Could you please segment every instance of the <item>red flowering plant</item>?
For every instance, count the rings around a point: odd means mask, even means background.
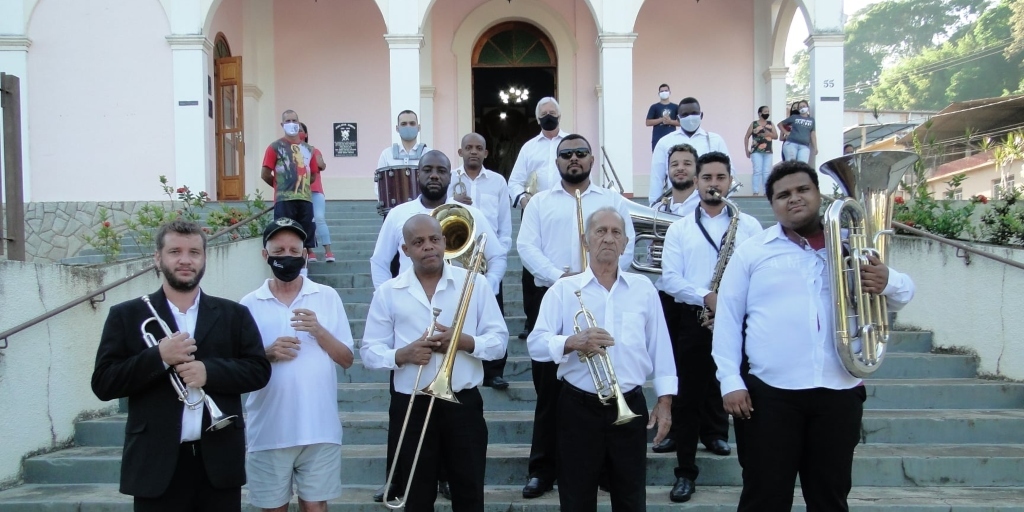
[[[215,231],[238,224],[244,220],[257,214],[266,209],[267,203],[259,190],[254,197],[245,195],[241,204],[221,204],[221,210],[211,210],[206,219],[207,224]],[[261,236],[263,229],[271,221],[270,214],[263,214],[261,217],[233,232],[239,236],[231,236],[231,240]]]
[[[93,247],[103,255],[105,262],[111,262],[116,260],[122,251],[122,240],[125,234],[115,229],[110,219],[111,217],[109,211],[105,208],[99,208],[98,213],[99,227],[94,235],[83,235],[82,238],[87,244]]]

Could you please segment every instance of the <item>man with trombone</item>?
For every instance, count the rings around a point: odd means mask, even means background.
[[[646,510],[646,469],[647,429],[658,427],[654,442],[663,440],[671,426],[671,404],[678,385],[671,345],[656,289],[645,276],[621,271],[619,260],[628,246],[627,221],[614,207],[598,207],[585,221],[585,244],[590,263],[583,272],[557,280],[543,299],[536,327],[527,340],[532,359],[557,364],[557,377],[563,382],[557,400],[558,492],[562,512],[594,511],[597,507],[597,493],[602,472],[606,474],[613,512]],[[650,376],[658,401],[649,415],[642,387]]]
[[[417,214],[404,223],[402,252],[412,261],[411,268],[378,287],[371,302],[360,352],[363,363],[369,369],[394,370],[394,392],[389,409],[389,436],[399,437],[393,467],[388,476],[390,487],[385,499],[389,508],[405,508],[410,511],[433,511],[437,493],[438,458],[442,460],[448,478],[454,511],[482,511],[484,506],[484,481],[487,441],[487,427],[483,417],[483,404],[479,390],[484,374],[482,361],[498,359],[504,355],[508,338],[508,329],[486,279],[478,274],[482,249],[488,242],[486,235],[476,238],[473,259],[468,270],[453,266],[445,261],[445,241],[439,222],[431,216]],[[429,397],[419,392],[429,389]],[[434,392],[443,387],[447,392]]]
[[[242,421],[241,394],[261,389],[269,380],[271,372],[258,329],[248,309],[236,303],[200,292],[199,284],[206,269],[206,236],[199,225],[179,219],[161,226],[156,234],[155,264],[164,281],[155,293],[112,306],[108,315],[97,352],[91,388],[100,400],[128,398],[128,416],[121,464],[120,493],[134,496],[135,511],[241,511],[241,487],[245,482],[245,434]]]

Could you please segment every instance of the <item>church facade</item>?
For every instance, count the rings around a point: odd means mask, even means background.
[[[614,168],[626,193],[647,196],[651,131],[643,122],[662,82],[671,85],[673,102],[690,95],[700,101],[704,114],[703,127],[726,138],[740,180],[749,183],[750,161],[745,159],[741,140],[759,105],[771,105],[775,122],[786,117],[785,44],[794,13],[808,25],[811,56],[811,107],[818,124],[819,162],[841,153],[843,112],[843,9],[841,0],[240,0],[0,0],[0,70],[21,78],[25,201],[133,201],[163,198],[157,179],[165,175],[172,185],[207,191],[214,198],[231,200],[267,187],[258,179],[264,148],[281,134],[280,113],[295,109],[328,163],[322,180],[329,199],[375,199],[372,176],[382,149],[399,140],[394,121],[401,110],[416,110],[421,120],[420,140],[455,159],[461,136],[475,130],[486,134],[491,152],[490,167],[509,168],[520,143],[540,130],[533,115],[537,99],[551,95],[561,103],[561,128],[590,138],[601,165]]]

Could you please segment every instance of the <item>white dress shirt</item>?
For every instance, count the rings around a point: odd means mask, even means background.
[[[725,207],[717,216],[712,217],[701,207],[672,224],[666,233],[662,255],[662,274],[656,284],[657,288],[672,296],[676,302],[697,306],[704,306],[704,296],[712,292],[709,288],[719,257],[720,244],[730,222],[730,215]],[[746,240],[762,231],[760,223],[750,215],[740,213],[735,240],[736,247]],[[708,241],[696,221],[698,210],[700,214],[701,224],[715,244],[714,248]]]
[[[840,361],[834,342],[832,299],[825,261],[826,251],[798,245],[787,238],[779,223],[750,238],[738,248],[726,269],[719,293],[713,339],[713,356],[718,368],[717,374],[723,395],[746,387],[740,375],[740,362],[745,348],[750,364],[750,373],[772,387],[794,390],[816,388],[851,389],[862,381],[850,375]],[[900,309],[914,296],[914,284],[909,277],[890,268],[888,283],[883,292],[891,312]]]
[[[671,147],[681,144],[688,144],[696,149],[698,156],[713,151],[721,152],[728,155],[728,151],[724,139],[719,135],[700,128],[690,138],[678,127],[675,131],[661,138],[655,147],[652,156],[649,191],[648,195],[650,204],[654,203],[663,192],[668,183],[668,154]]]
[[[558,280],[544,296],[534,330],[530,334],[527,341],[531,359],[538,361],[558,363],[558,377],[578,388],[590,392],[595,392],[594,383],[586,364],[580,361],[577,352],[564,353],[566,339],[574,333],[574,316],[580,308],[575,292],[581,289],[583,303],[593,316],[599,326],[609,332],[616,344],[606,348],[623,393],[643,384],[652,375],[656,396],[675,395],[679,386],[671,343],[657,292],[646,276],[620,271],[610,291],[600,284],[589,267],[584,273]],[[587,329],[586,324],[580,324],[581,330]],[[582,314],[579,321],[584,322]]]
[[[510,198],[513,207],[519,207],[519,200],[524,191],[530,175],[535,172],[537,173],[537,192],[547,190],[560,184],[561,178],[555,162],[557,155],[557,148],[562,139],[570,134],[561,130],[554,138],[549,139],[542,132],[525,143],[520,150],[508,180]]]
[[[682,203],[675,202],[675,199],[670,197],[670,201],[668,207],[669,212],[678,216],[683,217],[688,215],[692,215],[700,203],[700,197],[695,187],[693,191]],[[660,210],[658,211],[665,211],[661,204],[656,204],[651,206]]]
[[[466,193],[472,200],[472,205],[482,211],[506,253],[511,247],[512,222],[509,191],[507,183],[503,176],[486,168],[482,168],[476,179],[471,178],[461,166],[453,171],[451,184],[448,189],[448,196],[450,201],[455,194],[455,186],[460,180],[466,188]]]
[[[568,266],[571,272],[581,271],[580,250],[581,240],[578,225],[575,195],[571,195],[560,185],[541,192],[531,199],[524,214],[517,239],[517,249],[525,267],[535,276],[537,286],[549,287],[562,276]],[[625,231],[628,241],[624,254],[620,258],[620,268],[624,271],[630,267],[634,256],[635,230],[624,198],[617,193],[591,183],[581,196],[584,223],[590,214],[602,207],[614,207],[625,220]]]
[[[198,441],[201,437],[203,416],[206,404],[201,402],[197,408],[191,409],[187,406],[183,408],[180,442]],[[168,299],[167,303],[176,323],[177,331],[187,333],[194,339],[198,313],[198,308],[201,292],[196,295],[194,302],[186,311],[182,312]],[[188,387],[189,401],[195,401],[200,394],[199,389]],[[169,366],[165,363],[165,367]]]
[[[395,352],[420,338],[430,324],[434,306],[442,310],[436,322],[451,327],[468,271],[445,263],[442,277],[436,287],[432,300],[428,300],[422,285],[411,268],[380,286],[374,293],[368,314],[360,351],[362,362],[366,368],[394,370],[394,385],[397,392],[411,394],[419,366],[413,365],[398,366],[395,361]],[[452,376],[452,389],[457,392],[479,386],[483,380],[482,360],[499,360],[505,353],[509,332],[494,295],[478,292],[486,286],[486,280],[477,274],[475,286],[463,325],[463,333],[474,337],[475,345],[472,354],[461,351],[456,355]],[[438,373],[444,354],[434,353],[429,363],[424,367],[419,388],[425,387]]]
[[[269,287],[271,280],[267,279],[261,287],[242,298],[239,302],[248,308],[258,326],[265,348],[270,347],[279,337],[288,336],[298,338],[301,347],[293,360],[271,362],[272,372],[269,383],[262,389],[249,393],[245,404],[247,452],[324,443],[341,445],[342,441],[342,427],[337,411],[337,375],[334,361],[311,334],[294,329],[291,320],[295,309],[309,309],[317,315],[317,322],[354,353],[354,344],[344,305],[336,290],[302,277],[301,290],[290,304],[284,304],[275,297]]]
[[[411,261],[400,249],[404,242],[403,227],[410,218],[418,214],[430,214],[433,209],[423,206],[420,196],[413,200],[396,206],[388,212],[378,236],[373,254],[370,259],[372,277],[375,289],[392,277],[390,266],[396,252],[400,254],[400,273],[412,268]],[[482,219],[477,224],[477,234],[486,233],[487,237],[484,254],[487,265],[486,278],[493,295],[497,295],[499,286],[503,278],[507,264],[507,251],[503,249],[500,240],[491,228],[483,212],[471,205],[464,205],[450,198],[447,204],[457,204],[466,208],[473,215],[474,219]]]

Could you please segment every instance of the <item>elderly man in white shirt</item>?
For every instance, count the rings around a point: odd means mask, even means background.
[[[558,478],[560,506],[563,511],[596,511],[600,474],[607,473],[612,510],[646,510],[646,456],[647,430],[657,426],[656,443],[664,438],[671,426],[671,404],[678,385],[671,346],[656,290],[645,276],[623,272],[618,259],[627,251],[627,219],[614,208],[606,206],[597,209],[587,218],[585,232],[590,264],[583,272],[558,280],[544,297],[536,327],[527,340],[532,359],[557,363],[557,375],[563,382],[558,402]],[[614,370],[623,406],[621,410],[614,399],[603,400],[598,397],[593,376],[583,358],[605,356]],[[650,376],[658,400],[649,416],[642,386]],[[590,325],[578,312],[585,307],[596,323]]]
[[[791,509],[796,476],[800,476],[802,493],[809,510],[848,510],[847,497],[850,490],[853,455],[861,436],[861,421],[866,394],[862,380],[851,375],[841,362],[834,342],[833,305],[820,209],[821,195],[815,170],[799,160],[777,164],[766,182],[767,194],[778,223],[738,247],[725,272],[717,300],[714,331],[713,352],[726,410],[734,416],[737,445],[743,470],[743,489],[738,508],[740,512]],[[870,264],[863,266],[860,277],[864,292],[884,295],[891,312],[901,308],[913,298],[914,285],[910,278],[869,257]]]
[[[648,198],[652,206],[659,201],[667,185],[669,148],[681,144],[688,144],[697,150],[698,155],[713,151],[717,151],[728,155],[728,151],[725,141],[720,135],[705,130],[700,126],[704,116],[697,98],[687,97],[680,101],[678,109],[679,129],[661,138],[653,150]]]
[[[483,163],[488,154],[485,138],[477,133],[469,133],[462,138],[458,153],[464,164],[453,171],[452,183],[448,186],[448,198],[467,205],[472,205],[481,210],[498,238],[491,243],[498,243],[506,254],[511,246],[511,236],[512,228],[509,192],[506,180],[503,176],[484,167]],[[503,376],[507,355],[497,360],[484,362],[485,375],[484,386],[502,390],[506,389],[510,386]],[[500,283],[496,296],[500,309],[504,315],[503,288]]]
[[[696,464],[696,447],[699,439],[714,453],[727,456],[732,451],[728,444],[728,420],[721,408],[720,392],[711,355],[712,335],[709,325],[703,325],[701,317],[706,306],[713,315],[717,285],[712,282],[733,216],[737,216],[735,236],[731,242],[735,247],[762,231],[760,223],[752,216],[730,209],[720,197],[728,191],[732,177],[729,156],[716,152],[702,154],[697,163],[697,195],[700,199],[698,208],[670,226],[665,236],[662,258],[662,275],[657,282],[672,342],[680,386],[672,409],[674,446],[678,463],[674,472],[676,480],[670,493],[671,502],[685,502],[691,498],[700,471]],[[714,434],[702,432],[702,424],[712,425],[721,424]],[[718,402],[719,407],[706,409],[702,406],[712,400]]]
[[[582,234],[578,228],[576,192],[581,192],[582,214],[584,218],[601,207],[610,206],[617,210],[624,219],[629,219],[629,211],[621,195],[594,185],[589,178],[594,160],[589,142],[581,135],[571,134],[566,136],[558,146],[558,168],[562,179],[558,185],[538,193],[525,211],[517,241],[517,248],[524,265],[533,275],[538,289],[532,314],[536,316],[543,295],[558,279],[582,271],[584,267],[581,257]],[[537,397],[533,436],[529,468],[529,480],[523,491],[524,497],[531,498],[539,496],[550,489],[556,475],[557,439],[555,435],[556,408],[560,385],[557,375],[557,365],[553,362],[533,360],[532,375]],[[619,257],[620,268],[624,271],[631,266],[635,234],[632,222],[626,222],[626,249]]]
[[[426,215],[417,215],[405,222],[403,251],[412,261],[413,267],[376,289],[369,311],[360,353],[366,368],[394,370],[394,393],[389,407],[389,437],[397,438],[414,392],[425,387],[438,372],[445,353],[457,349],[451,383],[458,403],[435,400],[418,463],[407,496],[407,511],[433,511],[436,497],[439,459],[446,470],[451,492],[453,511],[482,511],[484,504],[484,479],[487,442],[487,429],[483,416],[483,403],[478,388],[483,380],[482,361],[496,359],[504,354],[508,338],[508,330],[494,296],[487,292],[487,281],[480,275],[469,276],[468,271],[445,263],[443,256],[445,244],[438,221]],[[415,399],[405,438],[397,460],[399,475],[409,475],[430,399],[422,396]],[[455,341],[451,329],[461,300],[468,300],[462,331]],[[475,279],[475,291],[470,297],[461,297],[465,279]],[[437,333],[427,333],[435,309],[441,309],[436,321]],[[416,383],[417,366],[423,366],[424,381]],[[441,457],[442,445],[457,450]],[[389,496],[402,493],[402,485],[390,490]]]

